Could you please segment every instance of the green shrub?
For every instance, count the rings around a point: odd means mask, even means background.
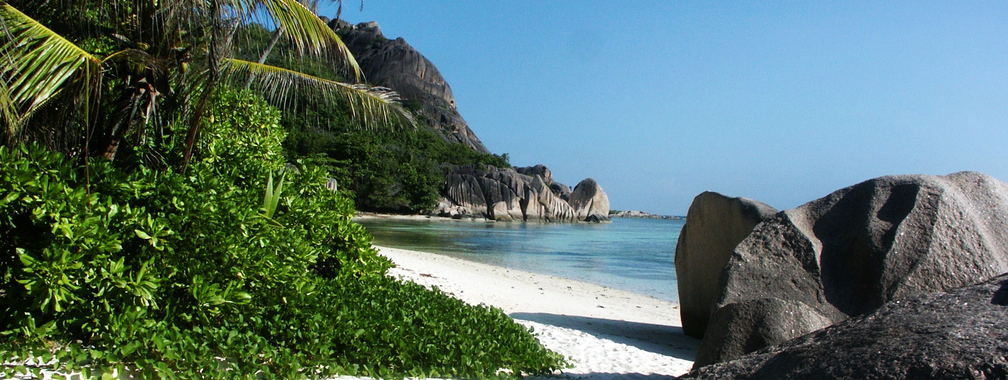
[[[391,264],[373,249],[368,232],[351,221],[353,202],[325,188],[326,172],[300,163],[297,171],[289,171],[274,217],[266,218],[262,206],[267,179],[281,165],[276,115],[256,97],[223,91],[208,110],[216,124],[206,125],[198,156],[188,173],[138,171],[124,172],[96,160],[85,170],[59,155],[31,145],[16,152],[0,147],[0,358],[6,364],[32,357],[48,363],[55,358],[64,371],[80,370],[95,378],[113,369],[134,371],[137,377],[190,378],[293,378],[353,374],[397,377],[407,375],[493,376],[500,367],[527,373],[546,373],[563,364],[561,356],[546,350],[524,329],[498,310],[469,306],[446,295],[383,276]],[[7,378],[23,368],[10,363],[4,366]]]

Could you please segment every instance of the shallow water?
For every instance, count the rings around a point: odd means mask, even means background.
[[[611,287],[678,303],[674,265],[674,254],[676,243],[684,221],[647,219],[615,218],[611,224],[555,224],[454,221],[440,218],[420,219],[390,219],[366,218],[359,220],[374,236],[376,245],[441,253],[458,258],[499,266],[567,278]]]

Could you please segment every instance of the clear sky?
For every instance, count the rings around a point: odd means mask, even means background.
[[[677,1],[532,1],[435,0],[413,1],[365,0],[362,13],[356,0],[347,0],[342,18],[353,23],[375,20],[388,38],[401,37],[431,60],[452,87],[460,113],[492,153],[508,153],[514,166],[546,164],[557,180],[572,186],[588,176],[596,179],[607,193],[612,207],[684,216],[694,196],[705,190],[758,199],[780,209],[791,208],[867,179],[888,174],[942,174],[971,169],[1008,181],[1008,2],[1002,1],[855,1],[707,2]],[[322,16],[334,17],[335,6],[321,9]]]

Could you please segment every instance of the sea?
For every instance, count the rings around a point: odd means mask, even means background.
[[[611,287],[678,303],[674,256],[677,240],[684,224],[683,220],[615,218],[609,223],[546,224],[541,223],[462,221],[440,218],[362,218],[357,221],[366,227],[374,237],[374,244],[381,246],[439,253],[465,260],[560,277]]]

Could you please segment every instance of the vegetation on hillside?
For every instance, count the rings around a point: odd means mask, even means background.
[[[56,8],[42,0],[0,1],[5,36],[0,37],[0,109],[3,143],[0,147],[0,360],[3,376],[43,377],[43,371],[82,372],[85,377],[106,378],[114,372],[140,378],[314,378],[331,375],[493,377],[501,374],[548,373],[563,365],[563,358],[541,346],[531,333],[495,308],[467,305],[440,292],[384,276],[390,263],[375,252],[368,233],[352,221],[353,203],[344,192],[327,190],[328,168],[339,168],[337,158],[298,160],[282,151],[288,133],[280,124],[281,112],[259,94],[272,95],[270,102],[290,110],[305,92],[278,90],[308,85],[339,106],[342,129],[319,129],[331,133],[368,134],[351,126],[387,127],[401,111],[390,94],[239,58],[224,47],[235,27],[265,13],[276,18],[302,50],[339,55],[340,42],[318,27],[325,25],[295,0],[162,2],[148,0],[66,1]],[[355,75],[353,59],[346,53],[347,67],[340,75]],[[232,89],[252,77],[252,92]],[[343,144],[367,147],[366,139]]]
[[[329,169],[341,188],[350,192],[358,208],[368,211],[415,214],[432,211],[436,206],[445,175],[444,165],[491,165],[499,167],[510,167],[506,157],[477,152],[464,145],[449,142],[421,118],[416,119],[416,128],[403,128],[376,133],[353,127],[346,106],[340,103],[319,104],[307,95],[298,95],[293,104],[311,104],[311,107],[295,107],[288,109],[282,122],[289,135],[284,145],[289,158],[310,160]],[[309,73],[333,80],[339,80],[339,74],[328,65],[315,58],[298,55],[290,45],[280,42],[264,62],[268,64]],[[242,29],[236,38],[240,56],[246,59],[253,59],[265,48],[272,33],[259,25],[251,25]],[[407,111],[416,111],[420,106],[416,101],[406,101],[404,105]]]

